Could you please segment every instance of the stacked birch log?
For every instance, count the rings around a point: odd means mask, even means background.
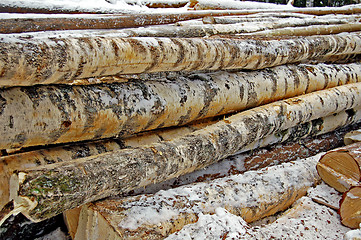
[[[361,65],[358,60],[361,53],[361,7],[357,5],[337,8],[310,8],[300,9],[289,6],[272,9],[222,10],[194,10],[214,8],[203,1],[178,1],[159,4],[155,0],[147,7],[191,7],[193,11],[103,14],[81,10],[94,15],[51,15],[7,17],[0,18],[0,99],[1,199],[1,224],[20,213],[33,222],[48,220],[60,214],[64,214],[70,235],[75,239],[162,239],[197,221],[202,214],[213,214],[223,208],[249,223],[285,210],[320,181],[315,167],[318,159],[310,156],[342,146],[345,133],[361,127]],[[80,13],[71,9],[51,9],[52,13]],[[175,179],[184,183],[200,182],[175,188]],[[152,188],[141,189],[156,183],[151,195],[142,194]],[[156,187],[163,187],[168,183],[171,189],[155,192]],[[361,196],[360,187],[347,196]],[[11,13],[11,6],[0,6]],[[27,12],[35,9],[21,9]],[[210,170],[202,172],[206,166]]]

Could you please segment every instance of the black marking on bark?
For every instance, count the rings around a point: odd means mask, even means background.
[[[265,78],[269,78],[272,82],[273,83],[272,86],[272,92],[271,96],[274,96],[277,91],[278,85],[277,86],[278,81],[278,77],[273,70],[272,70],[268,68],[264,70],[263,73],[266,73]],[[287,85],[286,85],[285,93],[287,93]],[[286,80],[285,78],[285,83],[287,84],[287,78]]]
[[[7,105],[7,102],[5,98],[1,96],[1,93],[0,95],[0,116],[2,114]]]
[[[192,111],[192,109],[188,109],[186,115],[180,117],[178,121],[178,125],[182,125],[189,122],[191,119],[190,120],[190,115]]]
[[[248,82],[250,81],[246,80],[248,84],[249,88],[248,86],[248,91],[247,106],[251,106],[250,107],[255,105],[258,101],[258,97],[255,85],[253,82]]]
[[[26,140],[27,139],[26,136],[25,132],[23,132],[21,133],[16,135],[14,139],[14,143],[13,141],[12,146],[16,147],[18,146],[22,146]]]
[[[119,57],[120,53],[119,55],[120,50],[118,45],[116,41],[115,40],[111,38],[110,40],[111,42],[112,48],[113,46],[114,53],[116,57]]]
[[[176,51],[178,54],[177,59],[174,65],[172,66],[175,67],[176,67],[182,63],[184,59],[184,56],[185,52],[183,44],[177,39],[175,38],[171,38],[171,42],[176,45],[177,45],[179,49]]]
[[[349,109],[345,111],[348,117],[348,120],[352,120],[356,114],[356,111],[353,109]]]
[[[203,85],[205,89],[204,93],[204,97],[203,99],[204,105],[203,107],[196,117],[196,119],[198,119],[204,117],[207,113],[209,109],[209,107],[213,101],[214,97],[216,96],[219,91],[219,86],[217,86],[214,82],[212,78],[212,76],[208,76],[208,74],[206,78],[204,78],[204,75],[193,75],[194,77],[197,76],[199,80],[203,81],[204,85]]]

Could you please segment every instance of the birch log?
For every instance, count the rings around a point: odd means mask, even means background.
[[[206,74],[176,75],[174,80],[171,76],[160,81],[145,81],[141,80],[109,85],[67,86],[42,86],[4,89],[0,91],[1,110],[0,119],[3,125],[0,129],[0,149],[11,149],[29,146],[52,144],[113,137],[118,135],[124,137],[128,136],[137,132],[178,125],[182,125],[198,119],[205,118],[237,111],[277,100],[343,84],[359,82],[361,78],[361,64],[333,65],[318,65],[281,66],[260,71],[232,73],[223,72]]]
[[[254,36],[255,35],[260,36],[264,36],[268,37],[273,36],[303,36],[320,35],[335,34],[345,32],[353,32],[360,31],[361,29],[361,24],[357,23],[347,23],[349,24],[344,24],[334,25],[334,24],[326,26],[321,25],[317,25],[302,27],[288,28],[259,31],[247,34]]]
[[[230,16],[216,17],[208,16],[201,19],[204,24],[227,24],[244,23],[269,22],[277,22],[283,19],[287,19],[292,21],[295,20],[299,21],[303,19],[303,20],[308,21],[313,21],[310,19],[314,19],[317,21],[322,19],[323,20],[330,19],[344,21],[350,20],[352,22],[357,21],[361,17],[358,15],[341,15],[343,14],[335,15],[332,14],[330,15],[317,16],[304,14],[294,13],[261,13],[245,16]],[[292,24],[292,22],[289,23]]]
[[[1,85],[9,85],[9,81],[16,85],[47,84],[60,82],[73,79],[148,72],[176,71],[235,69],[259,69],[263,68],[336,55],[355,54],[361,54],[361,37],[359,33],[352,34],[315,36],[310,36],[299,38],[276,40],[243,40],[239,39],[163,38],[122,38],[112,37],[106,38],[98,37],[55,39],[33,41],[13,41],[4,39],[0,44],[0,49],[3,53],[0,59]]]
[[[220,34],[224,35],[228,34],[242,34],[253,33],[256,35],[275,35],[271,29],[276,29],[290,27],[308,26],[333,24],[333,32],[331,32],[331,28],[324,30],[324,25],[317,28],[319,32],[325,35],[327,31],[334,34],[336,33],[345,32],[359,31],[356,24],[358,19],[346,18],[343,19],[330,17],[329,19],[321,18],[306,18],[302,19],[298,18],[294,18],[290,19],[282,18],[273,21],[265,20],[258,22],[252,22],[228,24],[191,24],[183,26],[173,25],[150,26],[141,28],[128,28],[116,30],[90,30],[67,31],[46,33],[49,37],[54,37],[58,38],[60,34],[62,38],[67,38],[63,35],[67,35],[67,37],[78,36],[82,34],[88,36],[100,36],[105,37],[109,36],[126,37],[176,37],[185,38],[210,36]],[[37,37],[37,35],[44,36],[45,32],[37,33],[15,34],[13,35],[19,38],[24,37]],[[318,32],[314,28],[308,31],[304,30],[305,33]],[[281,36],[282,30],[279,31],[281,32],[277,34]],[[263,34],[263,30],[267,30],[267,32]],[[347,26],[341,24],[349,24]],[[261,33],[256,33],[261,30]]]
[[[326,183],[340,192],[344,192],[349,190],[352,186],[356,186],[360,185],[361,177],[361,143],[354,143],[356,144],[349,145],[345,147],[339,148],[332,151],[328,152],[322,157],[317,165],[317,170],[320,176]]]
[[[348,19],[311,19],[280,19],[276,22],[269,22],[265,20],[262,22],[258,22],[227,24],[206,24],[200,25],[178,26],[169,25],[163,26],[153,26],[142,28],[122,29],[110,34],[116,34],[122,37],[179,37],[183,38],[196,37],[202,37],[215,35],[238,34],[270,36],[280,36],[284,35],[297,36],[324,35],[345,32],[351,32],[360,31],[360,24],[354,23]],[[298,27],[294,29],[289,29],[292,27]],[[330,26],[322,26],[324,25],[332,25]]]
[[[9,194],[9,183],[11,174],[15,171],[24,170],[28,168],[32,168],[37,166],[41,166],[58,162],[64,162],[72,160],[96,155],[107,152],[113,152],[121,149],[148,145],[158,142],[171,140],[176,137],[181,137],[191,133],[217,121],[210,120],[208,121],[200,122],[177,128],[173,128],[142,133],[135,136],[123,139],[110,139],[86,143],[73,144],[36,150],[0,157],[0,209],[11,200]]]
[[[19,172],[13,175],[10,194],[15,201],[15,211],[21,210],[23,214],[35,221],[48,218],[64,211],[99,199],[129,191],[135,188],[166,180],[195,170],[209,165],[237,152],[249,143],[278,131],[292,127],[298,124],[322,117],[361,105],[361,83],[356,83],[316,92],[266,105],[242,112],[184,137],[146,147],[123,150],[112,153],[107,153],[94,157],[90,157],[64,163],[56,163]]]
[[[237,154],[233,156],[199,170],[157,184],[153,184],[144,188],[138,188],[130,193],[135,194],[154,193],[163,189],[168,189],[179,185],[179,181],[185,184],[206,180],[213,179],[243,172],[249,170],[256,170],[263,167],[279,164],[285,161],[290,161],[308,157],[316,154],[320,152],[327,151],[342,146],[342,138],[345,132],[358,128],[361,123],[361,114],[360,110],[345,111],[322,118],[317,119],[270,135],[262,139],[253,142],[242,148]],[[338,132],[329,133],[336,130]]]
[[[262,13],[297,13],[318,15],[339,14],[357,14],[361,13],[361,9],[359,5],[355,5],[353,6],[326,8],[304,8],[282,9],[272,9],[228,10],[218,10],[178,12],[174,11],[158,13],[145,13],[133,12],[133,14],[113,15],[108,15],[100,14],[89,17],[75,16],[70,15],[66,16],[54,16],[50,14],[45,14],[41,16],[33,17],[27,17],[19,14],[17,18],[13,16],[0,18],[0,33],[13,33],[30,32],[43,31],[66,30],[95,29],[111,29],[131,27],[137,27],[149,25],[156,25],[174,23],[181,21],[202,18],[208,16],[235,16],[248,15]],[[82,12],[86,12],[86,10],[81,10]]]
[[[268,168],[257,171],[250,171],[243,174],[219,179],[206,183],[199,183],[159,192],[153,195],[143,195],[121,199],[110,199],[83,207],[80,218],[81,219],[75,239],[98,239],[95,234],[104,229],[115,229],[114,239],[162,239],[180,229],[185,225],[196,222],[200,214],[213,214],[218,207],[226,208],[231,213],[242,217],[247,223],[286,209],[296,200],[306,194],[308,188],[315,184],[319,179],[315,170],[317,159],[307,159]],[[85,229],[86,225],[91,227]]]
[[[355,186],[350,189],[346,192],[344,194],[340,203],[340,207],[339,212],[341,218],[341,222],[346,226],[352,228],[358,228],[361,223],[361,186]]]

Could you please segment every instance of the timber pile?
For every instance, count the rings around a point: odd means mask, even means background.
[[[0,15],[0,148],[1,238],[14,239],[24,237],[9,233],[29,224],[25,219],[50,225],[63,213],[71,238],[78,239],[145,239],[179,238],[202,231],[196,223],[212,221],[216,226],[222,216],[238,222],[238,239],[268,238],[271,230],[266,227],[258,232],[248,224],[264,218],[270,218],[296,204],[278,220],[315,218],[333,204],[309,193],[320,181],[319,175],[345,193],[339,210],[343,223],[354,228],[359,224],[361,164],[359,147],[333,151],[323,156],[318,164],[319,153],[343,146],[343,138],[357,139],[354,130],[361,128],[361,5],[333,8],[304,8],[258,3],[250,10],[246,2],[225,1],[223,5],[218,1],[147,1],[148,12],[136,12],[138,1],[126,0],[134,9],[125,10],[106,8],[94,9],[50,6],[48,2],[41,7],[21,6],[5,1],[0,4],[0,11],[18,13],[14,16]],[[338,234],[342,235],[348,228],[340,226]],[[44,15],[24,15],[23,13],[48,13]],[[341,165],[343,171],[328,170]],[[324,206],[312,212],[321,201]],[[52,15],[57,13],[67,13],[72,15]],[[226,239],[228,233],[219,237]]]

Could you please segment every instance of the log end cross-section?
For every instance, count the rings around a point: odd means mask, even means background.
[[[343,197],[340,203],[340,207],[339,211],[341,219],[341,221],[344,225],[349,227],[352,228],[358,228],[361,222],[361,187],[357,186],[350,189],[348,192],[344,193]]]
[[[340,192],[345,192],[353,186],[358,185],[359,180],[360,182],[361,174],[360,167],[358,163],[350,153],[346,150],[339,150],[326,153],[320,160],[317,166],[317,170],[320,176],[326,183],[334,188]]]

